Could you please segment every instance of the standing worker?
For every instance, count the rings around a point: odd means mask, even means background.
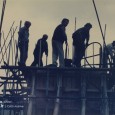
[[[48,35],[44,34],[42,38],[38,40],[38,41],[35,48],[33,53],[34,57],[34,60],[32,64],[30,65],[32,66],[36,66],[38,63],[39,68],[40,66],[44,66],[43,65],[42,59],[44,51],[45,53],[45,55],[48,56],[48,44],[47,43]]]
[[[18,33],[18,37],[19,35],[18,40],[18,44],[20,52],[20,59],[19,66],[26,66],[26,62],[28,55],[28,50],[29,36],[29,29],[31,25],[31,22],[27,21],[25,21],[24,26],[25,27],[20,28],[20,29]]]
[[[107,65],[107,63],[109,59],[110,56],[110,58],[113,63],[113,67],[115,67],[115,41],[111,42],[113,43],[108,44],[105,48],[105,50],[106,54],[104,59],[106,60],[103,62],[106,62],[106,67]]]
[[[53,65],[57,66],[57,60],[59,56],[59,67],[64,67],[65,63],[64,65],[64,56],[63,45],[64,41],[66,45],[68,44],[67,41],[67,36],[65,31],[67,30],[65,30],[67,25],[68,25],[69,21],[68,19],[64,18],[61,23],[61,24],[57,26],[54,32],[52,39],[52,61]]]
[[[83,57],[85,54],[85,49],[88,45],[89,40],[90,36],[89,32],[92,27],[93,26],[89,23],[88,23],[84,25],[85,26],[75,31],[72,36],[73,40],[74,51],[73,60],[72,61],[73,67],[81,67],[81,61]]]

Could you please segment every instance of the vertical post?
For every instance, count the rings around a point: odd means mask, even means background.
[[[30,101],[28,106],[27,115],[33,115],[33,97],[35,97],[35,87],[36,75],[36,71],[32,71],[32,87],[31,92]]]
[[[87,59],[84,58],[84,69],[87,65],[85,64],[87,63]],[[85,50],[85,56],[83,57],[87,57],[87,50]]]
[[[1,53],[3,49],[8,38],[11,31],[14,24],[14,21],[8,33],[7,37],[6,37],[2,46],[0,52]],[[7,49],[7,48],[6,47],[6,49]]]
[[[0,31],[0,33],[0,51],[1,49],[1,41],[2,35]]]
[[[101,33],[102,36],[104,45],[106,45],[105,41],[104,40],[105,40],[102,29],[100,21],[97,10],[95,3],[95,2],[96,1],[92,0],[94,7],[97,18],[99,25]]]
[[[99,25],[101,33],[103,40],[104,48],[106,48],[107,51],[105,39],[106,28],[106,24],[105,27],[105,33],[103,35],[103,33],[100,21],[97,10],[95,3],[95,2],[96,1],[92,0],[96,14]],[[108,59],[110,58],[108,57],[107,55]],[[104,50],[105,50],[106,49],[104,49]],[[110,63],[110,60],[109,61]],[[110,64],[110,66],[111,66],[111,65]]]
[[[75,50],[75,48],[72,44],[72,59],[73,61]],[[74,33],[76,30],[76,16],[75,19],[75,28]]]
[[[94,42],[93,44],[93,68],[94,66]]]
[[[60,92],[62,85],[62,76],[63,75],[59,74],[57,76],[57,97],[55,103],[53,114],[54,115],[59,115],[60,104],[60,100],[59,97],[61,93],[61,90]]]
[[[85,74],[81,76],[81,115],[85,115],[86,111],[86,78],[85,77],[87,76],[84,76]]]
[[[0,48],[1,46],[1,33],[3,21],[5,9],[6,4],[6,0],[3,0],[2,12],[1,16],[0,25]]]
[[[42,42],[41,44],[42,41],[40,39],[40,44],[39,55],[39,65],[38,65],[40,68],[41,64],[41,50]]]
[[[3,95],[4,96],[6,96],[6,91],[7,85],[7,81],[5,81],[4,84]]]
[[[102,63],[103,65],[102,60],[102,47],[100,47],[99,51],[100,49],[99,53],[100,53],[99,61],[100,65],[99,63],[99,68],[102,68]]]
[[[16,57],[16,61],[18,57],[18,51],[19,45],[18,47],[19,43],[19,37],[18,40],[17,46]],[[22,20],[20,20],[19,31],[20,31],[22,24]],[[19,58],[19,63],[20,61],[20,56]],[[16,65],[16,62],[15,63]]]
[[[107,89],[106,79],[106,75],[102,76],[101,77],[101,87],[102,93],[101,91],[102,95],[101,93],[102,98],[102,102],[101,115],[109,115],[109,109],[108,102]]]
[[[48,101],[49,103],[48,99],[49,101],[48,96],[49,83],[49,70],[47,68],[47,72],[46,85],[46,104],[45,115],[48,115],[48,103],[49,105]]]
[[[19,62],[18,55],[18,44],[16,40],[15,41],[15,47],[16,51],[15,56],[15,67],[18,60]]]
[[[105,23],[104,35],[104,40],[105,42],[106,32],[106,25]],[[103,46],[105,45],[104,43]]]
[[[3,102],[1,102],[1,103],[0,107],[1,105],[0,110],[0,115],[3,115],[4,107]]]
[[[75,32],[76,30],[76,16],[75,18]]]

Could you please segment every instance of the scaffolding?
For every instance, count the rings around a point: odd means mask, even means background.
[[[2,108],[1,115],[4,115],[6,111],[8,115],[36,115],[36,113],[40,115],[72,115],[70,114],[77,115],[75,114],[84,115],[111,115],[115,114],[115,98],[114,81],[115,69],[113,68],[110,69],[106,68],[84,68],[80,69],[74,68],[48,68],[24,67],[22,68],[14,66],[4,66],[1,68],[5,69],[9,69],[12,73],[12,77],[6,78],[1,78],[6,81],[4,81],[3,95],[1,96]],[[20,72],[19,71],[23,73],[21,74],[17,74],[19,75],[14,77],[14,75],[13,70],[16,73]],[[12,89],[8,88],[9,81],[10,79],[10,84],[12,84]],[[26,81],[27,84],[23,85],[23,80]],[[19,76],[24,77],[24,78],[20,78],[20,81],[18,78]],[[28,72],[26,73],[22,72],[23,71],[23,70]],[[25,78],[26,77],[25,76],[29,78]],[[10,105],[12,106],[7,106]]]
[[[0,76],[1,81],[0,82],[0,87],[2,88],[2,92],[0,94],[0,115],[36,115],[36,113],[40,115],[77,115],[75,114],[82,115],[115,115],[115,101],[114,97],[115,93],[114,88],[114,78],[115,72],[114,68],[104,68],[103,64],[102,47],[100,43],[96,42],[91,43],[86,49],[86,53],[82,60],[82,68],[77,68],[67,67],[63,68],[46,66],[47,67],[31,67],[29,66],[25,67],[21,67],[17,66],[18,60],[19,60],[18,55],[18,51],[17,40],[15,40],[15,33],[17,29],[17,25],[14,29],[14,21],[6,38],[4,38],[4,34],[2,34],[4,39],[2,39],[2,45],[0,53],[1,54],[0,62],[1,66],[0,73],[5,73]],[[91,49],[92,54],[87,52]],[[94,52],[96,48],[96,53]],[[97,61],[94,60],[99,60]]]
[[[99,115],[115,115],[115,77],[114,79],[115,73],[115,68],[108,63],[107,64],[105,59],[104,59],[102,47],[100,43],[96,42],[91,43],[86,49],[86,53],[82,60],[82,67],[80,68],[64,67],[64,68],[45,66],[47,67],[32,67],[28,66],[24,67],[20,67],[17,65],[19,60],[18,51],[18,43],[15,34],[17,31],[17,25],[14,28],[15,22],[13,22],[6,37],[2,31],[2,25],[4,14],[6,4],[6,0],[3,0],[3,4],[2,11],[0,27],[0,65],[2,65],[0,69],[0,73],[5,73],[0,75],[0,87],[2,90],[0,93],[0,115],[37,115],[35,114],[42,115]],[[105,35],[103,34],[99,18],[94,0],[92,0],[95,10],[99,24],[103,40],[104,47],[106,46],[105,41]],[[21,26],[21,20],[20,22],[19,29]],[[88,53],[89,49],[93,50]],[[75,24],[76,27],[76,21]]]

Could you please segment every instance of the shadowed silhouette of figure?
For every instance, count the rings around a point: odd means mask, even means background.
[[[84,25],[85,26],[77,30],[72,34],[73,42],[74,49],[74,53],[72,61],[73,66],[77,67],[81,67],[81,60],[85,54],[85,49],[88,45],[90,34],[89,36],[89,32],[92,27],[93,26],[89,23],[88,23]]]
[[[36,66],[38,63],[39,68],[40,66],[44,66],[43,65],[42,59],[44,51],[47,57],[48,55],[48,44],[47,43],[48,35],[44,34],[42,38],[38,40],[38,41],[35,48],[33,53],[34,57],[34,60],[32,64],[30,65],[32,66]]]
[[[105,64],[104,62],[106,68],[107,66],[107,64],[109,60],[109,56],[113,64],[112,68],[113,67],[115,67],[115,41],[113,41],[113,42],[109,44],[105,47],[103,53],[106,53],[104,54],[106,55],[103,54],[104,58],[103,57]],[[104,52],[104,51],[105,51],[106,52]]]
[[[64,41],[66,45],[67,43],[67,38],[65,30],[67,25],[68,25],[69,21],[68,19],[64,18],[61,23],[62,24],[58,25],[54,31],[54,33],[52,39],[52,64],[56,65],[57,67],[57,60],[59,56],[59,65],[60,67],[64,67],[65,63],[64,65],[64,56],[63,45]]]
[[[29,36],[29,29],[31,25],[31,22],[27,21],[25,21],[24,26],[25,27],[20,28],[19,32],[18,33],[18,44],[20,52],[20,60],[19,65],[21,66],[25,66],[26,65],[26,61],[28,56],[28,50]]]

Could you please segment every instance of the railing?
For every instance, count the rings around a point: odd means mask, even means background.
[[[102,61],[102,47],[100,43],[98,42],[93,42],[89,44],[85,51],[85,56],[83,57],[84,61],[84,64],[81,66],[85,67],[89,67],[93,68],[97,67],[100,68],[102,64],[101,59]],[[95,60],[96,57],[98,57],[98,60]],[[90,46],[91,46],[93,47],[89,49]],[[92,50],[89,52],[87,51]],[[89,56],[86,55],[90,54],[89,55]],[[95,47],[96,45],[96,49]],[[97,51],[98,49],[98,53]],[[92,52],[92,56],[91,54]]]

